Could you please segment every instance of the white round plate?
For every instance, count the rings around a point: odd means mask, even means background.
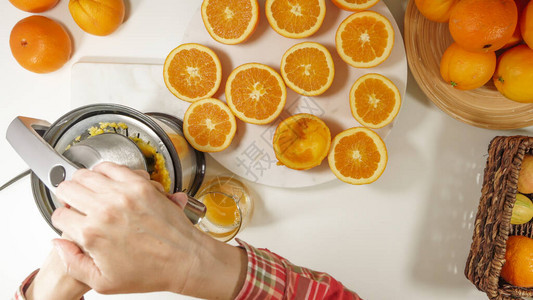
[[[306,41],[313,41],[323,44],[332,54],[335,66],[335,78],[333,84],[324,94],[314,97],[301,96],[287,87],[287,101],[285,109],[277,120],[267,125],[248,124],[238,120],[237,125],[237,133],[230,147],[221,152],[210,154],[214,159],[231,171],[247,180],[271,186],[284,187],[302,187],[316,185],[335,179],[334,174],[330,171],[326,158],[321,165],[310,170],[300,171],[290,169],[284,166],[278,165],[272,146],[273,135],[279,122],[291,115],[298,113],[308,113],[316,115],[326,122],[333,136],[343,130],[360,125],[351,114],[349,102],[349,91],[355,80],[366,73],[379,73],[391,79],[399,89],[403,99],[405,93],[407,78],[407,64],[403,40],[394,18],[385,4],[381,1],[370,9],[387,17],[391,22],[395,31],[395,45],[389,58],[379,66],[367,69],[356,69],[346,64],[337,53],[335,46],[335,34],[340,23],[353,13],[339,9],[328,0],[325,19],[319,31],[309,38],[301,39],[292,39],[281,36],[270,27],[264,12],[264,1],[260,1],[260,18],[258,26],[249,40],[237,45],[227,45],[219,43],[211,38],[204,26],[201,16],[201,10],[197,11],[184,35],[183,43],[198,43],[209,47],[219,56],[222,65],[223,75],[221,87],[214,97],[225,101],[224,90],[226,79],[233,69],[245,63],[255,62],[265,64],[279,71],[282,55],[293,45]],[[384,139],[393,127],[394,122],[384,128],[376,131]]]

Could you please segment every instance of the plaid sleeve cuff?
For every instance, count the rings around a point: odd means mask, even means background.
[[[236,239],[240,246],[246,250],[248,258],[247,274],[243,287],[235,299],[342,299],[361,300],[361,298],[354,292],[346,288],[338,281],[328,274],[311,270],[306,268],[294,265],[284,258],[266,249],[258,249],[251,246],[241,240]]]
[[[33,271],[22,283],[16,292],[13,298],[13,300],[25,300],[25,293],[31,283],[34,279],[39,270],[38,268],[37,270]]]
[[[281,299],[285,293],[286,271],[280,259],[272,253],[266,249],[258,249],[251,246],[241,240],[237,239],[236,240],[242,248],[246,250],[248,258],[247,275],[243,286],[236,299]]]

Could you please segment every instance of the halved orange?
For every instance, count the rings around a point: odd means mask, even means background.
[[[337,134],[333,140],[330,152],[328,156],[328,160],[330,168],[337,178],[345,182],[356,185],[367,184],[376,181],[382,174],[385,169],[388,159],[386,146],[382,139],[373,130],[363,127],[354,127]]]
[[[380,74],[371,73],[363,76],[356,80],[350,91],[350,106],[352,114],[357,121],[363,126],[376,129],[381,128],[391,123],[398,113],[401,105],[401,97],[398,89],[391,80]]]
[[[325,0],[267,0],[265,4],[266,17],[271,26],[276,32],[285,37],[292,38],[301,38],[308,37],[315,33],[321,26],[325,17],[326,9]]]
[[[379,2],[379,0],[332,0],[333,3],[338,7],[345,10],[352,11],[360,11],[365,10],[370,8]]]
[[[281,122],[276,129],[273,140],[273,146],[276,157],[279,161],[279,163],[292,169],[301,170],[309,169],[318,166],[328,154],[331,143],[331,136],[329,128],[319,117],[310,114],[302,113],[289,117]]]
[[[193,43],[188,43],[179,46],[171,51],[165,60],[163,72],[165,84],[172,94],[181,99],[189,102],[193,102],[204,98],[208,98],[214,95],[218,89],[220,85],[222,77],[222,70],[219,58],[212,50],[205,46]]]
[[[304,42],[293,46],[285,52],[282,58],[281,67],[281,74],[284,79],[286,84],[297,93],[308,96],[316,96],[325,92],[331,85],[333,81],[335,72],[333,60],[331,55],[327,48],[318,43],[312,42]]]
[[[337,52],[345,62],[354,67],[361,68],[369,68],[379,65],[387,59],[392,51],[394,44],[394,30],[389,20],[380,14],[373,11],[363,11],[354,13],[345,19],[339,26],[337,30],[335,39]]]
[[[277,118],[285,106],[287,94],[286,87],[282,78],[275,70],[270,67],[263,64],[255,63],[248,63],[238,67],[232,71],[227,80],[225,92],[226,100],[229,107],[236,117],[247,123],[258,124],[268,124]]]
[[[257,0],[203,0],[201,8],[202,19],[206,29],[213,39],[224,44],[237,44],[245,41],[252,35],[256,28],[259,18],[259,6]]]
[[[236,132],[236,121],[234,116],[228,107],[222,101],[212,98],[207,98],[195,102],[190,105],[184,114],[183,127],[184,136],[194,149],[204,152],[217,152],[226,149],[231,143]]]

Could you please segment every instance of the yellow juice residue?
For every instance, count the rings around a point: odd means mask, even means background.
[[[171,181],[170,176],[165,164],[165,159],[161,153],[158,153],[156,148],[148,143],[137,137],[128,137],[133,141],[134,141],[146,158],[153,158],[155,163],[154,166],[154,171],[150,175],[151,179],[162,184],[166,192],[170,192]],[[93,136],[105,133],[112,133],[117,132],[116,129],[127,129],[128,127],[125,123],[119,122],[120,123],[112,122],[100,122],[98,127],[94,126],[88,129],[89,136]],[[76,143],[80,140],[81,136],[75,139]],[[71,147],[69,145],[66,150]]]
[[[208,193],[204,198],[203,202],[207,209],[206,218],[211,222],[217,225],[222,226],[230,226],[238,222],[240,215],[236,202],[231,198],[223,194],[219,193]]]
[[[134,141],[141,151],[145,157],[153,157],[154,161],[155,161],[154,170],[150,175],[151,179],[158,182],[162,184],[166,192],[170,192],[171,181],[169,173],[165,165],[165,160],[162,154],[157,152],[155,147],[147,143],[141,139],[136,137],[129,137]]]

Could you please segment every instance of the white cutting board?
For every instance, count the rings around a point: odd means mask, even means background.
[[[227,76],[235,67],[248,62],[257,62],[269,65],[279,72],[279,66],[283,53],[293,45],[304,41],[313,41],[321,43],[327,47],[333,56],[336,72],[333,84],[323,95],[315,97],[302,96],[287,88],[287,104],[279,118],[269,125],[247,124],[237,119],[237,133],[230,147],[221,152],[209,154],[218,162],[234,173],[250,181],[277,187],[303,187],[315,185],[336,179],[330,170],[326,158],[321,165],[310,170],[302,171],[293,170],[283,166],[278,166],[272,146],[272,140],[276,127],[282,119],[297,113],[311,113],[323,119],[331,130],[333,136],[343,130],[359,125],[351,115],[348,97],[350,88],[357,78],[368,73],[380,73],[391,79],[398,87],[403,99],[407,81],[407,63],[401,34],[392,15],[384,3],[380,2],[371,9],[385,15],[391,22],[395,31],[395,45],[389,58],[379,66],[368,69],[358,69],[350,67],[340,59],[335,49],[334,39],[337,26],[352,13],[341,10],[327,0],[327,14],[321,28],[316,34],[303,40],[295,40],[282,37],[271,28],[265,18],[261,18],[255,33],[247,42],[237,45],[223,45],[213,40],[206,31],[199,11],[194,15],[184,36],[183,43],[190,42],[200,43],[209,47],[220,57],[223,70],[223,80],[220,88],[214,97],[224,100],[224,87]],[[72,69],[72,103],[73,107],[102,102],[115,103],[129,106],[144,112],[163,112],[182,119],[189,103],[178,99],[169,92],[163,81],[162,65],[135,63],[130,64],[81,62],[74,65]],[[376,131],[383,139],[392,131],[393,123]]]

